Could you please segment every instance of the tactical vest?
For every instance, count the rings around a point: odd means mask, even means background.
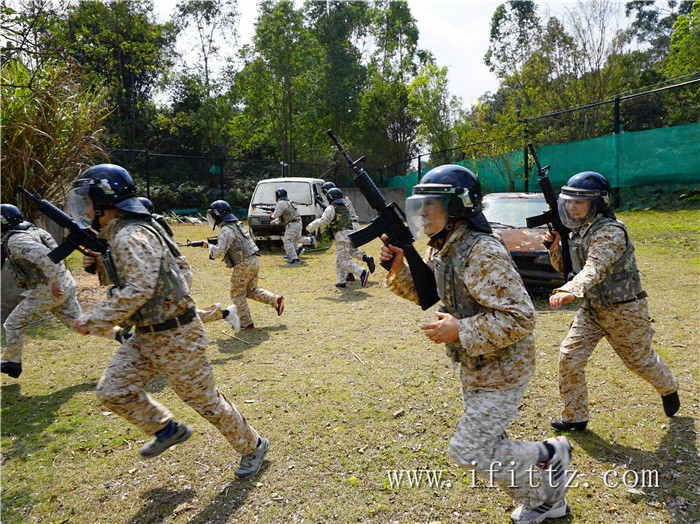
[[[292,222],[300,221],[301,218],[295,207],[291,202],[287,201],[289,205],[285,206],[284,210],[280,216],[280,220],[282,224],[286,226],[288,224]]]
[[[634,246],[630,241],[624,224],[611,218],[605,217],[599,217],[581,235],[574,233],[569,241],[569,246],[574,274],[582,270],[588,255],[592,234],[609,224],[620,228],[624,232],[626,245],[625,250],[621,256],[608,270],[603,280],[587,291],[584,298],[592,306],[597,308],[606,307],[614,304],[628,302],[645,297],[646,293],[642,289],[639,273],[634,255]]]
[[[438,294],[443,303],[441,311],[449,313],[458,319],[474,316],[479,312],[481,306],[468,292],[461,277],[461,269],[467,267],[469,257],[476,243],[484,237],[487,241],[499,242],[499,240],[491,235],[469,229],[455,247],[445,254],[436,253],[433,257],[434,269]],[[490,356],[483,355],[475,356],[469,356],[464,350],[459,342],[447,342],[446,351],[449,358],[455,362],[459,362],[471,370],[478,370],[494,360],[505,360],[515,351],[515,343],[500,349],[497,354]]]
[[[352,221],[348,207],[344,204],[333,204],[335,211],[335,215],[333,220],[331,223],[331,228],[333,233],[344,230],[352,230]]]
[[[254,255],[260,250],[257,246],[247,230],[243,227],[240,221],[236,220],[235,222],[227,222],[221,228],[228,227],[239,233],[240,237],[240,242],[236,242],[232,243],[224,254],[223,259],[227,267],[234,267],[250,256]]]
[[[130,322],[137,326],[144,326],[161,323],[168,320],[165,316],[165,300],[181,301],[189,290],[181,268],[178,262],[178,258],[182,258],[181,254],[173,240],[168,237],[160,227],[140,217],[131,218],[121,219],[114,233],[115,238],[121,229],[129,225],[137,225],[146,229],[155,234],[165,248],[164,256],[160,259],[159,275],[153,295],[129,318]],[[115,285],[120,288],[124,287],[123,278],[119,277],[118,269],[113,267],[117,278]]]
[[[48,283],[48,279],[39,266],[20,256],[14,256],[8,247],[5,252],[10,271],[15,279],[18,287],[22,289],[30,289],[42,284]],[[10,231],[6,238],[5,243],[9,242],[10,237],[16,234],[21,233],[27,234],[36,242],[45,246],[50,250],[56,249],[57,245],[52,236],[47,232],[33,225],[26,229]]]

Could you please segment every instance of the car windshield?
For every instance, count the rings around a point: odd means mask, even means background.
[[[266,204],[276,204],[275,193],[276,189],[282,188],[286,190],[288,195],[288,199],[292,202],[303,203],[311,203],[311,185],[306,182],[272,182],[270,183],[260,183],[257,187],[251,201],[253,205]]]
[[[543,199],[526,199],[508,198],[498,199],[485,199],[483,203],[484,208],[483,212],[489,222],[517,228],[526,228],[526,218],[529,217],[539,215],[548,210],[547,202]]]

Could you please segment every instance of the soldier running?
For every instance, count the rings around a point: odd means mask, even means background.
[[[49,233],[24,219],[18,208],[9,204],[1,204],[2,263],[8,262],[10,270],[20,288],[25,290],[22,294],[23,298],[5,319],[6,345],[1,364],[1,372],[17,379],[22,372],[22,352],[24,340],[24,331],[35,320],[50,312],[71,329],[74,322],[81,315],[81,308],[77,299],[77,288],[74,280],[63,261],[55,264],[48,258],[47,254],[57,247],[57,243]]]
[[[610,184],[603,175],[589,170],[572,176],[561,190],[558,203],[559,214],[564,225],[571,229],[569,245],[573,269],[576,274],[571,281],[554,290],[549,302],[552,308],[558,309],[563,305],[582,298],[582,304],[560,347],[559,364],[559,384],[563,407],[561,419],[551,421],[552,427],[560,431],[585,429],[589,419],[585,367],[598,342],[605,337],[627,367],[651,384],[661,396],[666,416],[672,416],[679,410],[678,383],[664,362],[652,348],[653,331],[650,322],[646,293],[642,288],[634,253],[634,247],[624,224],[617,220],[610,206]],[[546,233],[546,240],[553,266],[562,272],[563,266],[559,233]]]
[[[190,268],[174,242],[152,222],[150,214],[136,198],[133,180],[125,169],[111,164],[99,164],[88,169],[79,176],[67,198],[66,209],[76,220],[92,225],[109,244],[111,250],[102,257],[103,266],[109,264],[115,277],[106,299],[74,322],[74,329],[84,335],[93,334],[111,337],[113,325],[135,324],[135,335],[123,343],[98,383],[97,396],[106,407],[155,437],[140,449],[143,458],[152,458],[190,437],[191,428],[176,421],[168,409],[152,399],[143,389],[159,374],[167,379],[179,397],[215,426],[242,457],[236,476],[246,478],[256,474],[270,445],[268,439],[260,436],[222,392],[217,389],[212,366],[206,355],[207,343],[203,326],[196,313],[195,303],[189,294],[185,274]]]
[[[425,262],[434,270],[438,293],[443,303],[436,320],[421,327],[433,343],[445,343],[449,358],[456,364],[460,364],[464,413],[449,444],[450,455],[464,468],[473,469],[482,477],[494,480],[520,504],[511,515],[513,522],[533,523],[566,515],[568,507],[564,497],[567,489],[566,472],[571,456],[571,445],[565,437],[549,438],[540,443],[510,440],[505,432],[509,424],[516,416],[519,403],[535,368],[535,346],[534,341],[535,309],[506,247],[493,234],[482,212],[482,195],[479,182],[472,172],[461,166],[448,164],[431,169],[422,179],[406,202],[406,217],[416,238],[425,233],[429,238],[429,246]],[[396,294],[414,302],[419,301],[408,266],[404,262],[403,250],[393,245],[381,247],[381,261],[393,261],[386,279],[387,287]]]
[[[304,249],[301,243],[302,223],[302,219],[294,205],[288,199],[287,191],[282,188],[278,188],[275,192],[276,202],[276,206],[271,216],[271,222],[274,224],[281,224],[285,226],[283,238],[283,244],[286,254],[287,264],[291,264],[300,263],[299,256],[303,253]]]

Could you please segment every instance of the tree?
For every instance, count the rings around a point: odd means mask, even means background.
[[[235,41],[237,31],[236,24],[238,15],[237,10],[237,0],[181,0],[176,7],[176,14],[173,23],[183,29],[192,25],[196,27],[199,42],[197,48],[200,60],[201,74],[204,85],[208,93],[211,86],[210,71],[210,59],[217,54],[220,48],[216,42],[228,42]]]
[[[671,77],[683,75],[690,73],[696,73],[700,71],[700,1],[694,1],[691,10],[688,14],[678,16],[674,23],[670,43],[669,53],[662,67],[667,76]]]
[[[685,0],[666,0],[665,4],[652,0],[632,0],[625,3],[625,13],[627,17],[634,16],[634,20],[627,32],[629,36],[637,39],[640,43],[649,45],[648,53],[654,63],[661,61],[668,53],[675,20],[680,15],[686,15],[691,12],[692,2]]]

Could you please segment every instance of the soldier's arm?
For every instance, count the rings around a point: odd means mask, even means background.
[[[52,250],[42,243],[35,241],[28,233],[19,233],[13,235],[8,242],[8,248],[13,255],[18,258],[23,258],[39,267],[46,277],[48,281],[49,285],[59,282],[65,269],[63,261],[55,265],[48,257],[48,253]],[[55,248],[55,241],[53,243]]]
[[[101,303],[80,317],[80,323],[92,334],[112,337],[112,326],[127,324],[129,319],[154,293],[159,275],[161,258],[164,254],[164,247],[154,233],[144,228],[127,226],[119,232],[113,242],[112,252],[123,286],[110,288],[107,298]]]
[[[384,286],[398,296],[414,303],[419,304],[419,299],[407,261],[404,257],[403,264],[398,271],[388,273],[384,280]],[[433,270],[432,255],[434,251],[428,247],[423,258],[424,262]]]
[[[324,211],[322,215],[317,219],[314,220],[307,225],[306,228],[311,234],[320,228],[326,227],[332,222],[335,217],[335,209],[333,205],[329,205]]]
[[[553,291],[558,292],[568,292],[579,298],[583,298],[586,292],[605,278],[607,272],[610,268],[622,255],[626,248],[625,233],[621,228],[613,225],[607,225],[602,227],[592,235],[587,259],[581,271],[575,275],[571,281]]]
[[[463,270],[463,282],[470,294],[481,306],[476,315],[458,320],[459,328],[459,341],[469,356],[494,354],[499,350],[524,338],[532,333],[535,325],[535,310],[533,304],[521,278],[511,261],[510,254],[501,243],[487,238],[478,241],[471,252],[467,266]]]
[[[215,259],[221,257],[227,251],[231,244],[233,240],[231,228],[226,227],[221,229],[217,237],[217,245],[209,244],[209,254],[211,259]]]
[[[563,274],[564,268],[561,243],[558,239],[557,241],[553,243],[549,251],[550,261],[555,270]]]
[[[271,216],[272,221],[276,221],[280,218],[284,211],[284,203],[287,201],[279,200],[277,203],[275,208]]]

